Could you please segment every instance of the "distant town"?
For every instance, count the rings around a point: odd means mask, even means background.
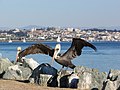
[[[56,38],[59,36],[61,39],[61,41],[68,41],[68,42],[72,40],[73,37],[78,37],[88,41],[120,41],[120,31],[118,30],[113,30],[99,29],[95,28],[91,29],[82,29],[82,30],[78,28],[64,28],[56,27],[58,28],[54,27],[48,27],[46,28],[32,28],[28,30],[26,29],[21,29],[15,28],[17,29],[4,30],[0,30],[0,42],[6,42],[19,41],[23,42],[30,41],[56,41]]]

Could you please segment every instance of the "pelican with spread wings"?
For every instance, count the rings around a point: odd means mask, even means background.
[[[61,45],[59,44],[56,45],[54,49],[46,45],[41,43],[39,44],[35,44],[25,49],[18,54],[19,59],[20,59],[25,56],[31,54],[44,54],[48,55],[52,57],[52,60],[54,60],[58,63],[62,65],[64,67],[68,67],[72,69],[74,69],[76,66],[72,63],[71,59],[72,60],[78,56],[80,56],[82,52],[83,47],[88,47],[86,46],[90,47],[96,51],[97,50],[95,46],[92,44],[82,39],[78,38],[73,38],[72,43],[70,47],[65,53],[61,54],[59,54],[61,49]]]

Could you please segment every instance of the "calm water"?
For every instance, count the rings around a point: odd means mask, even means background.
[[[120,42],[91,42],[97,47],[98,51],[96,52],[90,48],[86,47],[83,50],[82,55],[76,58],[72,61],[76,66],[80,65],[92,68],[96,68],[100,71],[104,71],[108,72],[110,68],[115,69],[120,69]],[[10,61],[15,60],[16,56],[16,50],[18,46],[22,47],[22,49],[24,49],[29,46],[37,42],[25,42],[27,43],[19,42],[8,43],[6,42],[0,42],[0,52],[4,58],[9,58]],[[44,63],[42,62],[49,63],[51,61],[51,57],[47,56],[48,55],[37,54],[35,55],[29,55],[26,57],[31,58],[32,58],[40,63]],[[65,52],[70,46],[72,44],[69,42],[61,42],[62,48],[61,53]],[[54,47],[56,44],[56,42],[40,42],[46,44],[54,48]],[[55,62],[54,63],[54,67],[58,68],[59,70],[61,67],[61,65],[60,65]]]

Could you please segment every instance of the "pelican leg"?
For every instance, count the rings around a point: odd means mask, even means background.
[[[65,75],[68,68],[67,66],[65,70],[63,70],[64,66],[62,66],[62,67],[59,72],[58,72],[60,76],[64,75],[63,76]]]
[[[62,73],[64,76],[66,74],[68,67],[66,67],[66,68]]]
[[[64,67],[63,65],[62,67],[58,72],[59,76],[61,77],[62,76],[62,72]]]
[[[62,72],[62,71],[64,67],[63,65],[61,69],[60,70],[59,72],[58,70],[58,73]]]

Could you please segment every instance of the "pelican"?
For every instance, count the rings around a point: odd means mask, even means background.
[[[73,38],[72,41],[72,43],[70,47],[65,53],[61,54],[59,54],[61,48],[60,44],[57,44],[54,49],[46,45],[41,43],[39,44],[35,44],[25,49],[18,54],[19,58],[20,59],[25,56],[31,54],[44,54],[48,55],[52,57],[52,60],[54,60],[58,63],[64,67],[68,67],[72,69],[74,69],[76,67],[72,62],[72,60],[78,56],[80,56],[82,51],[83,46],[84,47],[88,47],[86,46],[90,47],[96,51],[97,50],[95,46],[88,42],[82,39],[78,38]]]
[[[15,62],[18,62],[19,58],[18,54],[20,53],[22,49],[20,48],[22,47],[17,47],[17,49],[16,60]]]

